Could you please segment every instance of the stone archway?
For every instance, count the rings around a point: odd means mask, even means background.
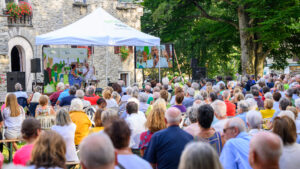
[[[18,71],[25,72],[26,75],[24,76],[26,77],[25,81],[26,87],[25,85],[26,91],[32,91],[32,83],[33,77],[31,73],[31,69],[30,64],[31,66],[31,60],[33,57],[33,49],[29,41],[23,37],[19,36],[16,36],[9,40],[8,45],[8,55],[10,59],[11,64],[10,65],[10,71]],[[18,64],[17,64],[13,66],[11,65],[16,63],[13,62],[18,60],[19,59],[19,68],[21,69],[16,68],[18,67]],[[19,55],[19,57],[18,59],[17,55]]]

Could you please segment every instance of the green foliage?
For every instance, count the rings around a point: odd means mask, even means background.
[[[124,46],[123,45],[120,49],[121,59],[123,61],[127,59],[129,55],[129,50]]]
[[[252,43],[262,44],[263,53],[274,60],[273,68],[282,69],[286,64],[286,58],[299,55],[299,39],[300,24],[299,20],[300,16],[299,0],[274,0],[270,1],[264,0],[220,0],[222,1],[204,0],[200,1],[194,0],[144,0],[144,15],[141,19],[142,23],[142,31],[149,33],[155,36],[159,36],[163,43],[173,42],[174,44],[179,64],[183,73],[191,75],[190,58],[197,58],[199,61],[199,66],[206,66],[209,78],[219,74],[222,75],[233,75],[241,70],[240,59],[241,55],[240,44],[239,30],[235,27],[232,24],[238,25],[238,6],[244,6],[248,19],[248,28],[247,30],[254,40]],[[222,21],[205,17],[201,10],[192,2],[196,2],[208,15],[222,20]],[[178,73],[177,63],[175,60],[174,70]],[[228,25],[229,21],[233,23]]]

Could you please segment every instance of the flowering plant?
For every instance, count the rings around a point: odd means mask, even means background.
[[[32,8],[30,4],[26,2],[22,1],[23,2],[19,2],[19,7],[21,11],[21,15],[27,15],[31,16],[32,14]]]
[[[129,50],[125,47],[123,45],[120,49],[121,59],[123,61],[125,61],[127,58],[129,54]]]
[[[19,5],[13,2],[9,3],[8,2],[6,9],[7,9],[7,13],[5,14],[7,14],[12,18],[20,18],[26,15],[27,15],[31,16],[32,14],[32,8],[29,3],[25,2],[20,2]]]

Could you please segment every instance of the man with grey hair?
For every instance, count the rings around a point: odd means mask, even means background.
[[[185,131],[193,136],[196,136],[198,133],[199,135],[200,129],[197,118],[198,112],[198,110],[202,104],[203,105],[205,104],[199,100],[196,100],[193,105],[192,107],[188,108],[187,113],[188,118],[191,124],[187,126],[184,130]]]
[[[224,128],[224,126],[227,121],[226,110],[226,106],[225,102],[220,100],[215,100],[217,101],[214,101],[211,105],[214,110],[214,113],[216,119],[218,119],[213,121],[217,121],[212,125],[212,129],[213,128],[218,132],[222,133]]]
[[[195,91],[195,95],[199,94],[199,89],[200,85],[198,83],[194,82],[191,84],[191,86]]]
[[[128,101],[132,96],[133,88],[129,86],[126,88],[126,94],[125,94],[121,97],[120,106],[120,111],[118,112],[123,113],[126,109],[126,105]]]
[[[186,92],[186,96],[185,96],[183,101],[182,104],[187,108],[192,106],[194,101],[194,97],[195,91],[193,88],[188,88]]]
[[[233,117],[235,118],[228,119],[228,120],[225,125],[223,131],[223,135],[226,142],[222,150],[220,157],[220,161],[224,168],[225,169],[234,169],[236,168],[251,169],[251,167],[248,160],[249,150],[250,136],[246,133],[246,129],[245,124],[243,120],[237,117]]]
[[[60,82],[59,82],[56,87],[56,92],[54,92],[54,93],[50,95],[49,100],[51,101],[51,105],[54,106],[56,103],[60,94],[63,92],[65,86],[64,83]]]
[[[185,145],[189,142],[193,140],[193,136],[192,136],[186,132],[179,128],[179,126],[181,119],[181,111],[175,107],[171,107],[166,111],[165,115],[165,119],[167,123],[167,128],[154,133],[149,143],[149,147],[145,151],[144,159],[145,159],[152,164],[153,168],[161,169],[164,168],[178,168],[180,158],[181,154],[184,149]]]
[[[260,132],[251,138],[250,144],[249,157],[249,162],[253,169],[279,169],[279,160],[283,150],[283,144],[281,138],[275,134],[271,132]]]
[[[65,84],[65,87],[63,92],[61,92],[57,100],[56,104],[59,105],[63,98],[69,96],[70,95],[69,92],[70,85],[69,84]]]
[[[232,117],[235,116],[236,110],[236,105],[229,101],[229,100],[231,96],[231,92],[229,90],[225,90],[222,94],[223,100],[225,102],[226,106],[226,114],[228,117]]]
[[[247,101],[246,100],[242,100],[238,102],[237,111],[238,114],[235,116],[241,118],[245,123],[246,125],[246,115],[249,110],[249,105]]]
[[[20,85],[20,83],[16,83],[15,86],[15,90],[17,90],[13,93],[15,94],[17,98],[22,98],[20,97],[27,99],[28,97],[27,93],[21,90],[23,90],[21,83]]]
[[[258,108],[257,103],[254,99],[255,98],[250,98],[246,99],[246,100],[249,106],[249,110],[256,110]]]
[[[87,87],[86,96],[84,96],[84,100],[89,101],[91,105],[97,105],[97,101],[100,97],[97,95],[95,95],[95,87],[93,86],[89,86]]]
[[[249,135],[252,136],[261,131],[262,130],[262,126],[263,118],[260,112],[254,110],[250,110],[249,112],[248,110],[246,117],[246,121],[247,125],[250,130],[248,132]]]
[[[76,95],[75,96],[81,100],[83,104],[84,109],[92,105],[91,104],[89,101],[85,100],[84,99],[84,94],[83,90],[79,89],[81,90],[78,90],[76,91]]]
[[[146,93],[140,93],[138,98],[140,103],[139,107],[139,111],[143,112],[144,114],[146,112],[149,106],[149,104],[147,104],[148,96]]]
[[[80,163],[83,169],[114,169],[115,167],[115,154],[114,147],[109,137],[104,133],[96,133],[90,135],[84,139],[83,140],[80,145],[79,149]]]

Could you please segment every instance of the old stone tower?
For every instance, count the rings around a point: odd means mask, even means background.
[[[26,72],[26,90],[31,92],[34,78],[34,74],[30,72],[30,60],[33,58],[42,58],[42,46],[35,46],[35,36],[56,30],[74,22],[90,13],[99,7],[101,7],[115,17],[119,19],[123,22],[136,29],[140,30],[140,18],[143,14],[143,8],[140,6],[132,3],[128,0],[0,0],[1,15],[0,20],[0,78],[0,92],[2,95],[6,94],[6,72],[15,71]],[[122,77],[128,86],[134,82],[134,62],[133,51],[125,61],[121,61],[120,55],[114,53],[115,47],[94,47],[94,55],[91,62],[94,64],[96,71],[96,76],[100,81],[99,86],[106,86],[105,75],[105,66],[108,66],[108,77],[111,82],[115,82]],[[12,22],[6,14],[5,15],[6,4],[10,2],[20,3],[22,1],[26,1],[32,6],[33,16],[23,21]],[[104,57],[106,48],[109,50],[108,65],[105,64]],[[43,74],[38,74],[38,79],[41,83]],[[62,46],[66,48],[71,46]],[[58,46],[50,46],[54,48]]]

